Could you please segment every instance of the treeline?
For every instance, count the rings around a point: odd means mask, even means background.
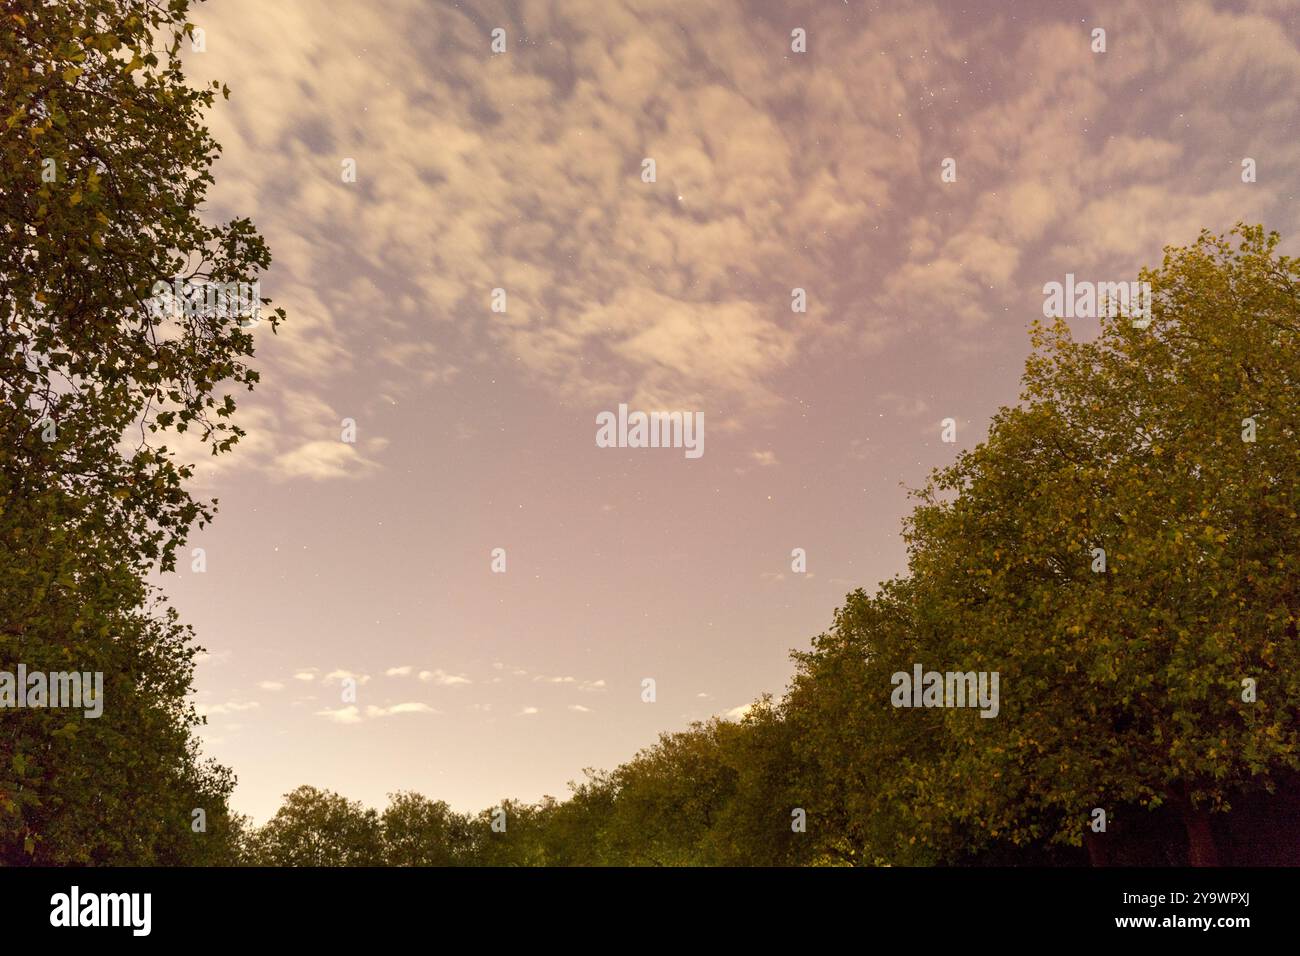
[[[795,832],[791,816],[770,798],[789,790],[789,784],[761,782],[742,760],[755,742],[743,740],[751,728],[712,722],[665,738],[656,747],[659,776],[645,764],[624,766],[615,774],[592,774],[567,801],[545,798],[534,805],[511,801],[475,814],[455,812],[444,803],[413,793],[396,793],[382,813],[333,793],[304,785],[288,795],[274,818],[259,829],[236,817],[218,864],[272,866],[756,866],[857,865],[885,861],[864,859],[848,833],[832,829],[844,821],[839,813],[809,820],[807,832]],[[1300,865],[1300,779],[1293,777],[1273,793],[1243,794],[1231,812],[1215,818],[1212,829],[1224,865]],[[1175,813],[1131,806],[1109,838],[1104,862],[1114,865],[1183,865],[1189,856],[1186,837]],[[975,849],[911,857],[908,862],[938,865],[1089,865],[1089,855],[1082,849],[992,840]],[[689,771],[706,773],[705,787],[697,789]]]
[[[1153,292],[1152,315],[1106,318],[1099,337],[1078,341],[1064,322],[1035,323],[1020,405],[999,411],[984,442],[932,475],[906,525],[909,571],[870,594],[854,592],[810,650],[795,654],[796,675],[780,700],[765,698],[739,724],[716,720],[671,734],[610,773],[589,773],[565,801],[513,802],[467,817],[416,794],[397,794],[382,813],[310,788],[296,790],[264,827],[239,831],[242,860],[272,865],[623,865],[1300,863],[1300,567],[1300,271],[1262,228],[1240,226],[1226,237],[1203,234],[1190,248],[1168,249],[1161,268],[1141,273]],[[895,706],[896,677],[919,666],[928,671],[999,675],[997,708]]]

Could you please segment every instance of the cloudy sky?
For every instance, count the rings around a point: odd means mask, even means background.
[[[736,710],[789,678],[788,653],[825,628],[845,593],[903,570],[899,521],[929,470],[980,439],[990,413],[1016,398],[1030,320],[1042,314],[1042,284],[1065,277],[1126,282],[1170,244],[1247,219],[1282,232],[1293,255],[1300,179],[1300,4],[1293,1],[1080,3],[646,2],[631,0],[442,3],[420,0],[211,0],[195,11],[207,48],[185,56],[193,80],[222,79],[233,91],[209,122],[223,148],[210,215],[253,217],[276,257],[262,289],[290,314],[279,335],[257,330],[262,386],[240,406],[247,440],[202,476],[201,493],[221,499],[219,520],[190,542],[206,552],[204,574],[183,563],[163,584],[208,650],[197,680],[207,751],[237,770],[236,808],[265,820],[290,788],[309,782],[379,806],[393,790],[415,789],[465,810],[556,794],[586,766],[613,767],[665,730]],[[619,407],[704,412],[706,452],[596,447],[596,414]],[[957,422],[956,444],[939,440],[944,418]],[[792,549],[807,551],[807,573],[792,571]],[[656,701],[642,701],[642,679],[656,680]],[[792,311],[794,288],[806,290],[807,311]],[[1256,182],[1242,182],[1243,159],[1255,160]],[[506,290],[506,311],[493,311],[493,289]]]

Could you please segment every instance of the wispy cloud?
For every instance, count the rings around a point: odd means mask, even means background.
[[[419,680],[441,686],[450,686],[471,684],[473,680],[463,675],[450,673],[440,669],[433,670],[421,670],[418,676]]]
[[[258,702],[246,701],[231,701],[214,705],[196,705],[196,712],[203,716],[211,716],[242,712],[257,709],[261,706]]]
[[[357,673],[347,669],[336,669],[326,674],[321,680],[325,683],[341,682],[347,680],[352,680],[361,685],[368,683],[371,679],[371,675]]]
[[[405,714],[418,714],[422,713],[435,714],[439,712],[424,702],[403,702],[386,707],[374,706],[367,706],[366,711],[367,717],[374,718]]]
[[[334,709],[324,709],[315,712],[317,716],[321,716],[333,722],[341,724],[356,724],[362,722],[362,717],[358,708],[354,705],[349,705],[345,707]]]
[[[379,466],[361,455],[354,445],[340,441],[316,440],[303,443],[277,457],[269,468],[274,476],[287,480],[299,478],[321,481],[339,478],[362,478],[366,472]]]

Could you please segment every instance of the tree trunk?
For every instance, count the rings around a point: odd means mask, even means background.
[[[1211,827],[1209,810],[1188,805],[1183,806],[1182,815],[1188,839],[1188,864],[1193,867],[1212,866],[1220,866],[1218,850]]]
[[[1088,854],[1090,867],[1105,867],[1111,865],[1111,856],[1109,842],[1106,836],[1100,833],[1090,831],[1085,833],[1084,842]]]

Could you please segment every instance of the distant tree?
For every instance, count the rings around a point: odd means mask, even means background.
[[[617,768],[610,776],[617,792],[612,812],[602,834],[602,842],[611,861],[621,865],[681,866],[713,863],[708,837],[735,791],[738,773],[723,760],[721,738],[735,727],[717,719],[706,722],[692,724],[687,731],[661,734],[657,743],[639,752],[633,759]]]
[[[309,786],[301,786],[285,796],[285,802],[272,818],[257,831],[251,841],[252,858],[257,864],[273,866],[372,866],[384,863],[383,827],[377,812],[335,793]]]
[[[544,856],[547,866],[601,866],[616,863],[606,852],[604,834],[612,814],[616,797],[616,787],[609,773],[587,768],[583,782],[570,784],[571,792],[569,799],[556,804],[545,816],[542,838]]]
[[[417,793],[401,792],[390,795],[390,803],[381,816],[384,862],[391,866],[447,866],[466,865],[472,861],[473,835],[469,818],[454,811],[443,801],[433,801]]]
[[[809,791],[800,787],[796,767],[796,728],[769,695],[764,695],[752,705],[740,721],[719,723],[717,730],[721,761],[734,772],[735,787],[714,816],[701,849],[701,859],[721,866],[785,866],[809,863],[817,858],[818,839],[827,835],[826,818],[809,817]]]
[[[814,640],[811,650],[793,653],[798,671],[780,707],[792,742],[792,796],[808,813],[807,841],[815,850],[814,862],[829,865],[930,865],[954,858],[966,843],[942,808],[951,783],[937,773],[947,744],[942,713],[932,710],[901,711],[891,706],[892,674],[901,670],[910,674],[915,661],[929,662],[922,650],[912,586],[906,578],[885,583],[875,597],[856,590],[836,613],[832,629]]]
[[[548,817],[557,804],[553,797],[545,797],[539,804],[531,804],[513,799],[504,800],[496,806],[482,811],[471,820],[472,846],[471,865],[492,867],[541,866],[547,862],[543,838]]]

